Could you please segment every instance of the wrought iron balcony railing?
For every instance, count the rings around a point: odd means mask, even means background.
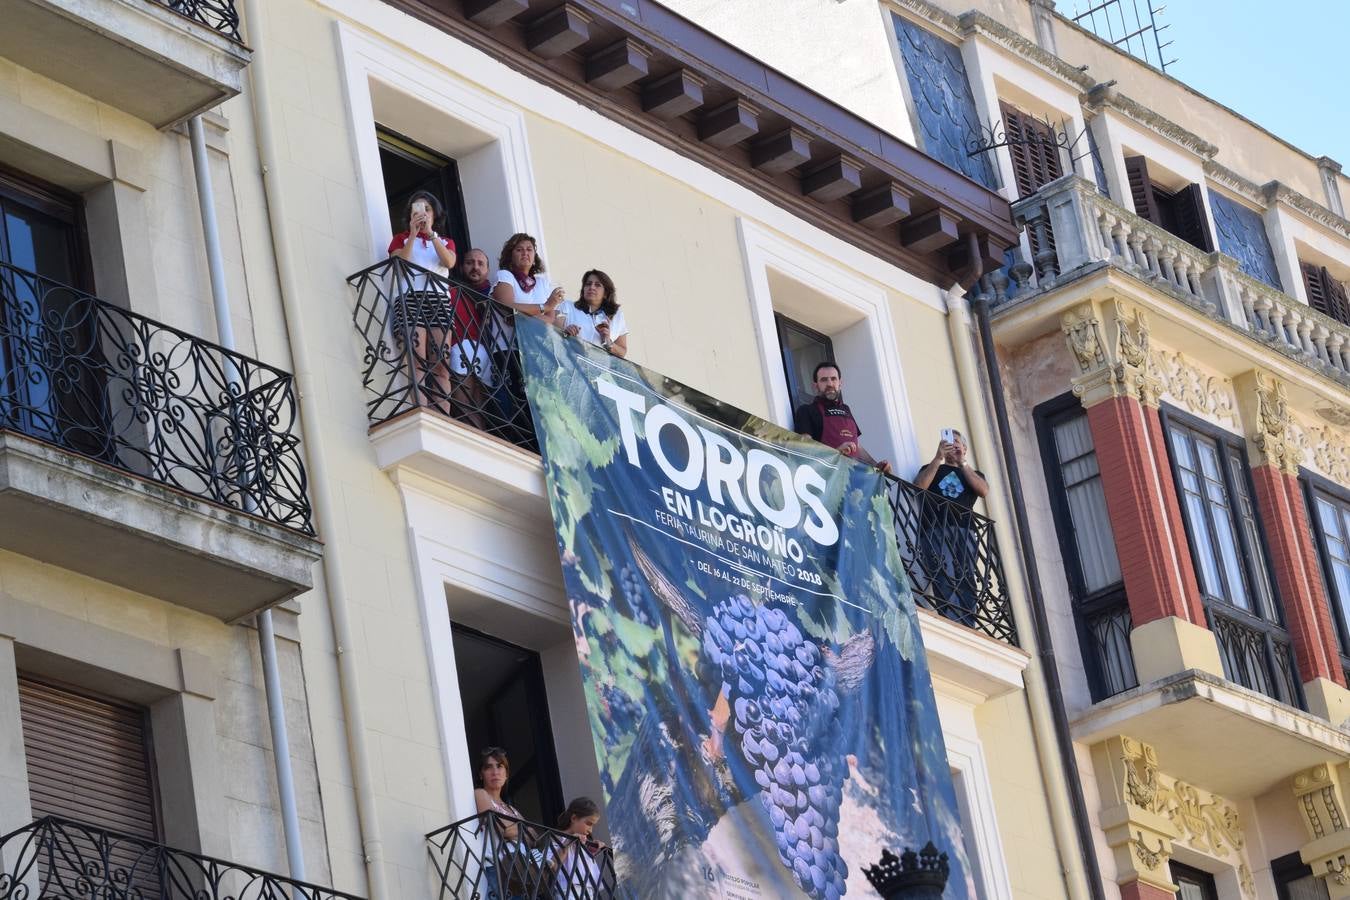
[[[997,639],[1017,645],[1017,635],[993,521],[939,495],[919,488],[903,479],[887,477],[888,499],[891,507],[898,548],[917,601],[952,620],[977,629]]]
[[[1092,183],[1068,174],[1012,205],[1015,218],[1026,226],[1033,254],[1031,265],[1007,267],[984,276],[979,287],[996,307],[1009,302],[1022,302],[1108,264],[1156,286],[1206,315],[1221,317],[1237,330],[1255,337],[1282,354],[1350,387],[1350,327],[1240,271],[1238,260],[1221,253],[1207,253],[1104,197]]]
[[[480,292],[394,257],[354,274],[347,280],[355,290],[354,324],[364,343],[363,362],[369,420],[373,426],[418,408],[435,410],[532,452],[539,452],[526,399],[510,313]],[[887,487],[900,551],[919,601],[945,616],[1015,645],[1017,638],[992,521],[894,477]]]
[[[154,0],[154,1],[237,42],[242,42],[239,14],[236,9],[234,0]]]
[[[1084,604],[1075,610],[1088,680],[1094,701],[1100,701],[1138,686],[1138,680],[1129,635],[1132,628],[1131,612],[1123,592],[1119,592],[1105,600]]]
[[[609,900],[616,897],[618,882],[610,849],[586,846],[577,836],[490,811],[460,821],[427,835],[428,852],[439,883],[438,900],[537,898],[552,900]]]
[[[46,817],[0,838],[0,900],[209,900],[361,900],[356,896],[57,817]]]
[[[1291,643],[1283,630],[1265,623],[1247,622],[1248,617],[1236,610],[1228,610],[1215,603],[1209,605],[1210,626],[1216,637],[1225,676],[1231,681],[1291,706],[1302,707],[1301,686],[1295,672]]]
[[[0,429],[14,431],[195,496],[307,534],[313,534],[305,471],[300,454],[293,380],[289,374],[77,290],[6,264],[0,264]]]
[[[373,426],[421,407],[441,413],[532,452],[539,452],[528,407],[514,332],[513,314],[485,294],[393,256],[348,278],[355,291],[354,323],[365,344],[363,378],[367,393],[368,418]]]

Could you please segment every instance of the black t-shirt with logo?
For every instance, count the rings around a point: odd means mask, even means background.
[[[952,501],[968,510],[973,508],[978,496],[965,477],[962,469],[944,463],[940,465],[926,491]],[[983,479],[985,475],[977,469],[973,471]]]

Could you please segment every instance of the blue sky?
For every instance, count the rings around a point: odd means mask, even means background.
[[[1331,0],[1154,0],[1155,5],[1167,4],[1160,21],[1171,26],[1162,34],[1175,42],[1164,52],[1179,60],[1167,72],[1314,156],[1329,155],[1350,171],[1350,101],[1346,95],[1346,68],[1350,60],[1350,1]],[[1073,0],[1060,0],[1058,7],[1062,13],[1072,13]],[[1147,0],[1123,0],[1127,4],[1138,2],[1142,8]]]

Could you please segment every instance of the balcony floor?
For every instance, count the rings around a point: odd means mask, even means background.
[[[319,558],[320,542],[292,530],[231,510],[13,432],[0,432],[0,547],[232,622],[310,589],[314,562]]]
[[[1209,674],[1192,670],[1144,685],[1094,705],[1070,725],[1074,741],[1089,745],[1121,733],[1157,747],[1160,758],[1166,758],[1169,775],[1231,798],[1261,794],[1299,770],[1333,759],[1350,758],[1350,731],[1334,727],[1326,721]]]

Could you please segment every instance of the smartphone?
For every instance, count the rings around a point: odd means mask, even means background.
[[[946,443],[955,444],[955,431],[951,428],[944,428],[941,432],[941,440]]]

